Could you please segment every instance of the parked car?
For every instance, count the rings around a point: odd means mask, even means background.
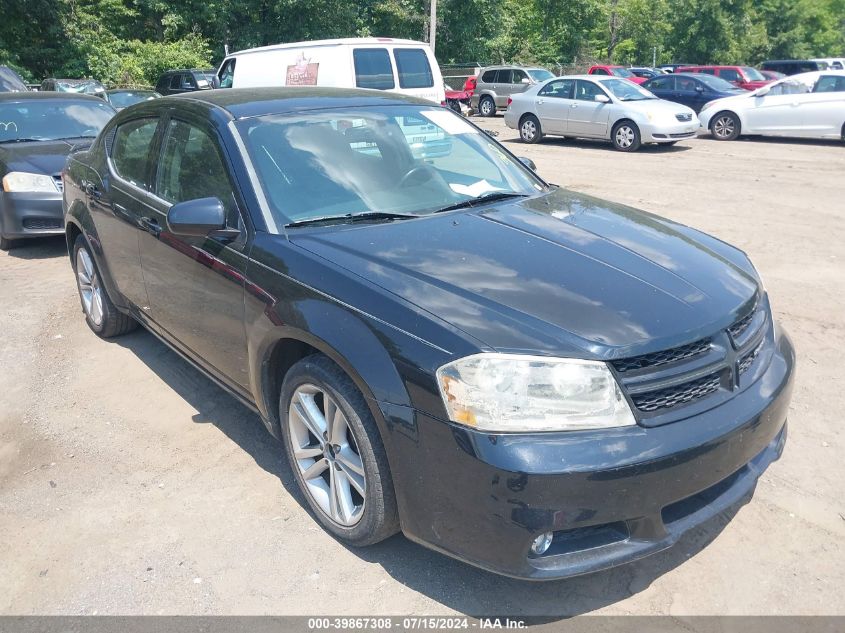
[[[693,66],[680,68],[676,69],[675,73],[700,73],[712,75],[731,83],[737,87],[748,91],[755,90],[770,83],[759,71],[754,68],[745,66],[714,66]]]
[[[471,101],[472,108],[483,116],[494,116],[498,110],[507,108],[509,97],[524,91],[533,86],[554,76],[551,72],[545,69],[528,67],[512,66],[495,66],[483,68],[479,74],[475,89]]]
[[[662,99],[682,104],[697,112],[707,103],[716,99],[747,93],[745,91],[717,77],[706,74],[697,74],[675,73],[655,77],[644,83],[642,87]]]
[[[533,579],[560,578],[626,563],[671,546],[683,534],[749,497],[759,476],[784,450],[795,354],[787,333],[775,325],[765,287],[744,252],[689,227],[547,184],[501,145],[449,109],[399,95],[347,90],[258,88],[247,91],[214,91],[145,102],[117,114],[90,151],[72,155],[66,172],[67,237],[85,321],[103,339],[126,332],[140,322],[259,414],[270,432],[280,438],[303,498],[325,529],[346,545],[367,546],[402,530],[411,540],[500,574]],[[428,161],[415,160],[401,123],[404,117],[429,120],[453,145],[451,154]],[[360,152],[371,144],[380,149],[377,155]]]
[[[762,69],[758,71],[767,79],[771,81],[775,81],[783,78],[787,76],[783,73],[775,71],[767,70],[762,70]]]
[[[762,63],[760,66],[762,70],[766,70],[779,72],[785,75],[792,75],[825,70],[827,67],[827,63],[813,60],[769,60]]]
[[[105,98],[106,87],[99,81],[91,79],[75,79],[49,78],[43,80],[39,88],[39,92],[60,92],[82,94],[96,96],[100,98]]]
[[[702,127],[709,129],[717,140],[734,140],[743,135],[756,135],[845,140],[845,76],[844,71],[823,71],[787,77],[750,94],[718,100],[705,105],[699,116]]]
[[[19,239],[64,233],[61,172],[69,153],[75,149],[87,147],[115,112],[111,106],[101,99],[89,96],[54,92],[27,92],[0,92],[0,177],[2,184],[0,191],[0,250],[10,250]]]
[[[661,76],[667,73],[662,70],[657,68],[647,67],[629,67],[630,72],[639,77],[643,78],[647,80],[656,76]]]
[[[162,95],[154,91],[150,90],[120,89],[113,89],[107,91],[105,95],[106,100],[118,111],[124,108],[139,102],[162,97]]]
[[[388,38],[347,38],[343,39],[297,42],[250,49],[231,54],[224,59],[217,73],[220,88],[295,86],[320,86],[338,88],[364,88],[385,90],[417,97],[446,106],[444,84],[439,66],[428,44],[411,40]]]
[[[0,66],[0,92],[26,92],[28,89],[25,83],[18,73],[13,69],[7,66]]]
[[[534,87],[514,97],[505,115],[505,122],[508,127],[519,131],[521,140],[527,143],[537,143],[545,135],[602,139],[611,141],[616,149],[622,151],[636,151],[644,143],[673,144],[680,140],[695,137],[699,127],[693,111],[688,107],[660,99],[646,90],[622,78],[584,75],[556,78]]]
[[[668,73],[674,73],[678,68],[687,67],[691,66],[693,64],[685,63],[673,63],[671,64],[665,64],[658,67],[661,70]]]
[[[161,95],[170,95],[213,89],[215,80],[215,71],[212,69],[208,70],[188,69],[182,69],[167,71],[161,75],[156,84],[155,91]]]
[[[594,65],[589,70],[588,75],[613,76],[625,79],[638,84],[643,84],[646,80],[646,78],[635,74],[630,70],[622,66],[614,65]]]

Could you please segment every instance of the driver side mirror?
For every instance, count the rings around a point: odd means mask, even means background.
[[[171,233],[181,236],[194,237],[212,237],[234,239],[240,233],[235,229],[227,229],[226,224],[225,212],[222,202],[213,196],[176,203],[167,212],[167,225]]]
[[[594,96],[594,101],[597,102],[604,104],[610,103],[610,99],[607,95],[601,94],[599,94]]]
[[[211,84],[212,89],[219,89],[220,87],[220,80],[219,78],[216,74],[212,77]]]
[[[523,163],[527,167],[536,173],[537,167],[533,160],[527,157],[518,157],[519,161]]]

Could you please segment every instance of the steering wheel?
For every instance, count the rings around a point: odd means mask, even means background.
[[[421,181],[432,179],[434,177],[440,177],[439,172],[433,167],[426,163],[416,165],[403,175],[399,182],[399,188],[405,187],[414,178],[422,174],[428,174],[428,178]]]

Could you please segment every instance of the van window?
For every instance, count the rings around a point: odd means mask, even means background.
[[[378,89],[393,89],[395,85],[391,61],[387,49],[374,49],[354,49],[353,53],[354,65],[356,76],[356,86],[361,88]]]
[[[236,64],[236,58],[232,58],[227,61],[219,71],[219,88],[231,88],[233,84],[235,64]]]
[[[396,48],[394,54],[399,80],[400,88],[425,88],[432,87],[434,83],[430,65],[425,51],[421,49],[402,49]]]

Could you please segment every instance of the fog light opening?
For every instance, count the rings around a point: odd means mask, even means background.
[[[553,541],[553,532],[547,532],[540,535],[533,540],[530,548],[532,553],[537,556],[542,556],[547,552]]]

